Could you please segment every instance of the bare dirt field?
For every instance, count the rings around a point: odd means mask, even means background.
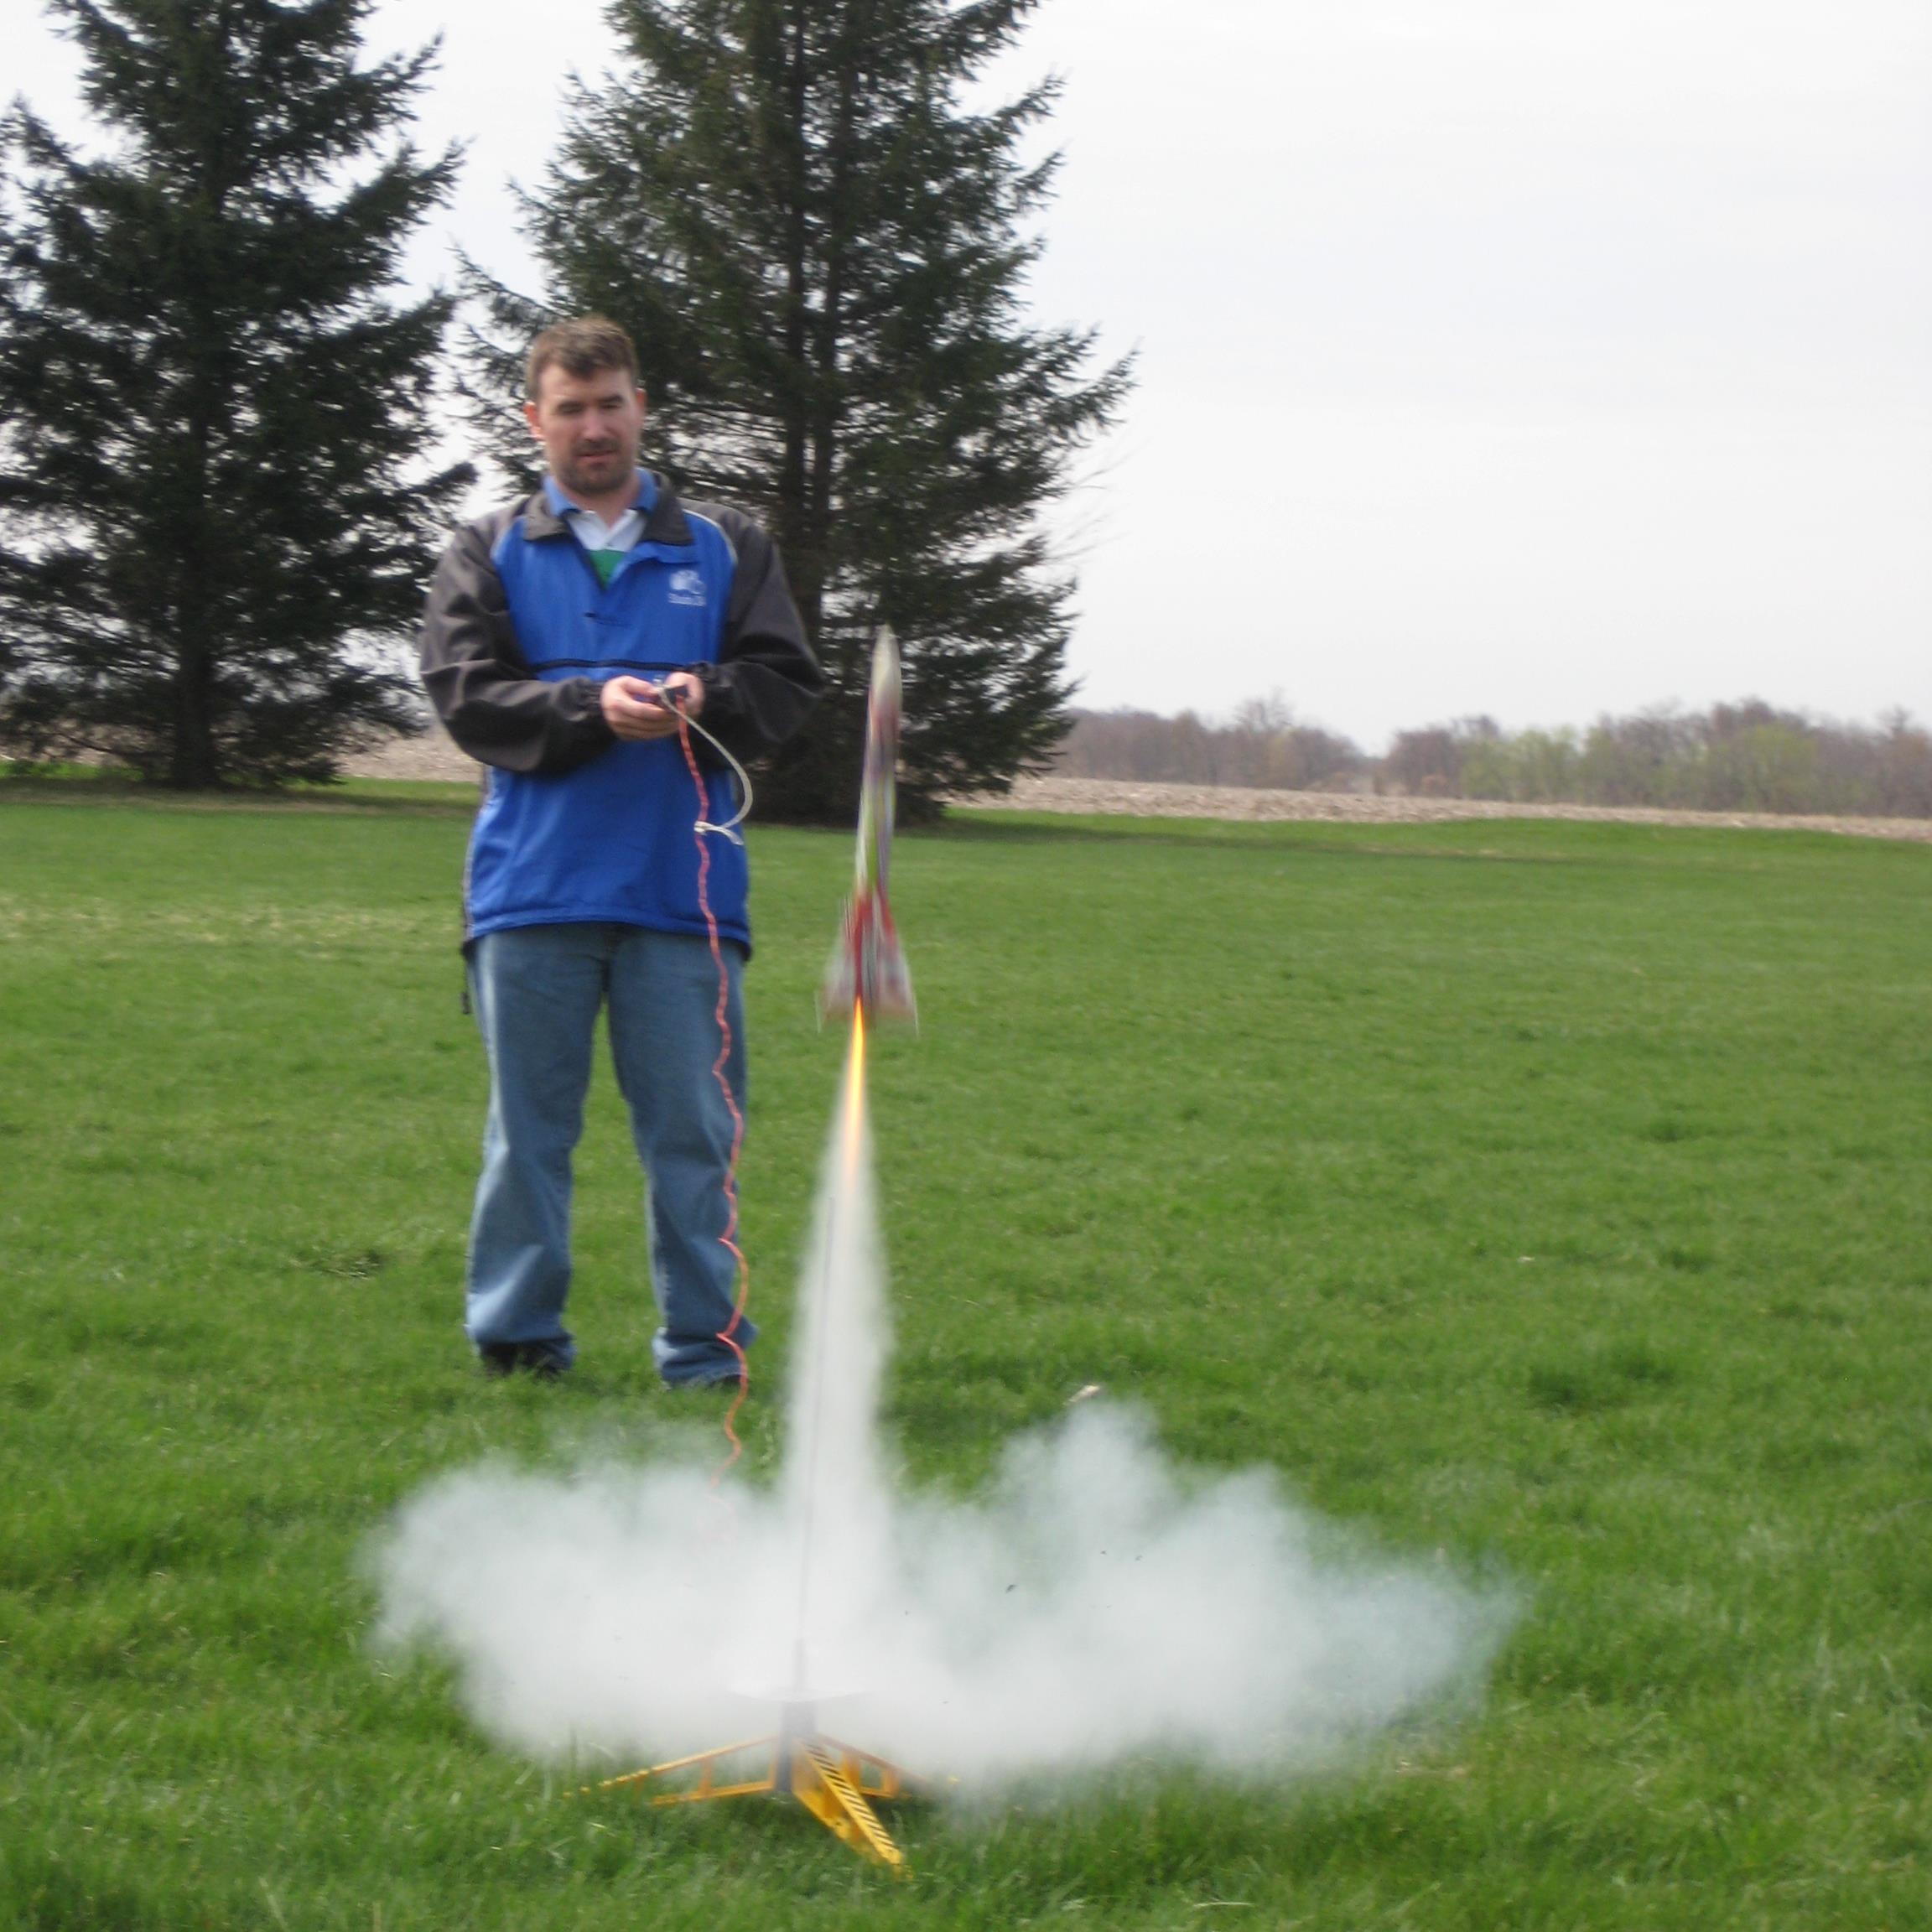
[[[1543,818],[1678,825],[1800,829],[1932,843],[1932,820],[1724,813],[1283,791],[1047,776],[1018,781],[1010,794],[961,798],[957,802],[984,808],[1067,813],[1259,820],[1311,820],[1343,823],[1420,823],[1474,819]],[[480,769],[440,734],[395,745],[348,762],[351,776],[417,780],[474,780]]]
[[[1017,781],[1010,796],[960,802],[1027,811],[1265,820],[1289,819],[1362,823],[1421,823],[1474,819],[1540,818],[1675,825],[1803,829],[1932,843],[1932,820],[1729,813],[1341,793],[1303,792],[1186,785],[1049,777]]]
[[[378,750],[344,760],[343,770],[347,776],[407,781],[479,781],[482,767],[460,750],[441,730],[434,730],[419,738],[394,740]]]

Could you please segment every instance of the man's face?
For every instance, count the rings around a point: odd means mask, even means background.
[[[627,491],[636,465],[645,413],[645,394],[619,369],[598,370],[585,377],[574,376],[554,362],[542,370],[537,398],[525,404],[526,418],[545,454],[548,467],[558,484],[572,496],[595,499]]]

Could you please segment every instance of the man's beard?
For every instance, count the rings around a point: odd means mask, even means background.
[[[566,459],[557,470],[557,481],[567,491],[581,495],[599,495],[622,486],[636,469],[636,450],[619,447],[594,457]]]

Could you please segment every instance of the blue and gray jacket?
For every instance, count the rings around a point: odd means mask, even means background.
[[[704,725],[740,759],[773,748],[797,729],[823,688],[774,545],[756,523],[735,510],[683,504],[657,478],[641,478],[642,534],[605,583],[543,491],[461,527],[439,564],[428,598],[419,655],[425,689],[456,745],[489,767],[487,792],[472,834],[465,893],[466,936],[532,924],[611,922],[699,935],[706,931],[697,893],[699,796],[678,739],[620,742],[601,714],[600,686],[613,674],[656,679],[687,670],[704,683]],[[733,841],[711,835],[709,892],[721,934],[749,947],[745,854]],[[731,816],[728,776],[713,757],[704,761],[705,818],[717,823]]]

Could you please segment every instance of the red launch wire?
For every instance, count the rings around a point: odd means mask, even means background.
[[[680,704],[669,706],[677,719],[680,745],[698,795],[698,819],[694,830],[699,860],[696,891],[719,979],[715,1015],[721,1042],[711,1070],[734,1125],[724,1184],[728,1217],[719,1241],[733,1259],[736,1285],[731,1319],[717,1336],[736,1358],[739,1388],[722,1420],[730,1450],[712,1478],[714,1486],[742,1455],[742,1445],[735,1424],[748,1394],[749,1377],[745,1351],[735,1337],[745,1317],[750,1284],[748,1264],[737,1239],[739,1213],[737,1176],[745,1130],[743,1116],[725,1072],[734,1042],[728,1014],[730,980],[723,957],[719,930],[709,901],[708,833],[717,828],[709,823],[709,800],[692,743],[691,725]]]

